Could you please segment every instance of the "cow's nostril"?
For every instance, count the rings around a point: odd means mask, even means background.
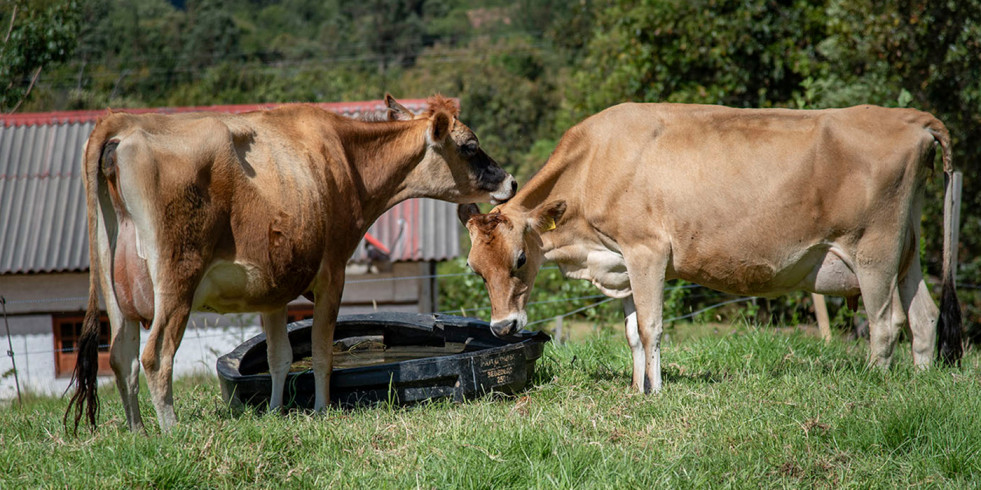
[[[502,321],[491,324],[491,329],[492,333],[495,337],[502,338],[510,335],[514,332],[516,325],[516,320],[512,319]]]
[[[516,192],[518,185],[516,181],[517,180],[512,180],[511,189],[512,192]]]

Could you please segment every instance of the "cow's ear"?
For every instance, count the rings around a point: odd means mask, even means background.
[[[388,120],[393,121],[399,120],[403,121],[412,120],[415,116],[411,111],[401,104],[390,94],[386,92],[385,99],[385,103],[387,107],[387,113]]]
[[[477,205],[472,203],[468,204],[459,204],[457,208],[457,214],[460,221],[466,227],[471,217],[481,213]]]
[[[449,134],[453,123],[453,117],[447,112],[440,110],[432,114],[431,121],[430,134],[429,134],[431,143],[438,145],[442,144]]]
[[[566,211],[566,203],[561,200],[548,202],[536,208],[532,216],[531,223],[532,227],[539,233],[550,231],[556,228],[558,223]]]

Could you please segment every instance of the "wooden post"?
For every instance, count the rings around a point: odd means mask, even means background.
[[[6,301],[5,297],[0,296],[0,304],[3,308],[3,317],[6,329],[6,333],[8,342],[8,349],[7,353],[11,360],[13,373],[15,381],[17,395],[18,397],[18,405],[22,407],[21,391],[19,383],[19,377],[16,365],[9,326],[7,319]]]
[[[557,345],[562,345],[563,341],[563,317],[561,316],[556,317],[555,336],[555,341]]]
[[[820,335],[825,342],[831,342],[830,320],[824,295],[812,293],[814,308],[818,323]]]
[[[952,239],[952,262],[955,265],[952,272],[956,283],[958,258],[960,215],[962,188],[962,172],[956,170],[952,176],[952,186],[951,190],[952,196]]]
[[[418,311],[421,313],[430,313],[437,312],[439,307],[438,303],[439,287],[438,278],[436,274],[437,263],[433,261],[422,261],[419,267],[419,284]]]

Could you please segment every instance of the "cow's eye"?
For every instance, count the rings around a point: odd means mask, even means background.
[[[520,269],[521,268],[525,265],[526,261],[526,255],[524,251],[521,251],[517,259],[516,265],[516,269]]]
[[[479,146],[476,140],[471,140],[464,144],[461,148],[461,152],[464,156],[469,157],[474,156],[477,152]]]

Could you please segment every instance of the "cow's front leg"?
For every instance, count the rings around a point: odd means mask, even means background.
[[[292,361],[292,349],[287,333],[287,308],[285,305],[279,309],[262,313],[262,325],[267,341],[267,357],[271,380],[271,387],[269,409],[271,411],[281,408],[283,404],[286,378]]]
[[[629,296],[623,299],[623,305],[625,320],[625,333],[631,352],[633,364],[632,377],[632,388],[637,391],[643,393],[645,389],[645,382],[646,360],[645,352],[638,329],[638,324],[636,308],[632,296]]]
[[[663,282],[657,293],[658,298],[651,303],[649,318],[643,318],[643,324],[640,315],[638,319],[639,329],[646,356],[646,375],[645,392],[658,394],[661,390],[663,385],[662,381],[661,358],[661,342],[663,331],[662,317],[663,305]]]
[[[343,291],[344,280],[343,265],[339,268],[340,273],[332,276],[330,280],[318,285],[315,291],[315,300],[313,324],[311,332],[312,354],[312,360],[315,383],[315,397],[314,410],[319,411],[324,410],[330,401],[330,381],[333,368],[333,340],[338,312]]]
[[[636,310],[638,334],[644,351],[645,373],[644,392],[649,393],[659,393],[662,387],[661,358],[661,341],[663,330],[663,295],[668,253],[668,247],[659,247],[657,242],[630,250],[623,250],[632,292],[633,303]]]

